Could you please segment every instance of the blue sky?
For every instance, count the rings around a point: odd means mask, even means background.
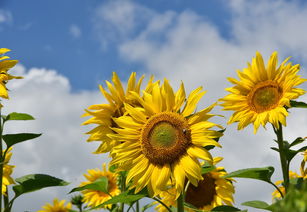
[[[307,51],[307,4],[302,0],[289,1],[285,0],[201,0],[185,1],[145,0],[141,1],[123,0],[100,1],[96,0],[1,0],[0,5],[0,47],[13,49],[8,55],[21,61],[10,73],[24,76],[23,80],[11,80],[7,86],[10,90],[10,101],[3,101],[4,114],[14,111],[29,113],[36,117],[35,121],[8,126],[7,133],[27,131],[44,133],[34,142],[24,142],[14,148],[11,164],[16,165],[13,175],[17,177],[31,173],[45,173],[59,177],[71,182],[70,186],[63,188],[52,188],[26,195],[16,201],[16,211],[28,210],[35,211],[55,197],[68,199],[67,192],[84,180],[83,174],[87,169],[101,167],[102,163],[111,160],[105,155],[95,155],[91,154],[99,144],[85,142],[87,137],[84,133],[95,126],[80,126],[86,119],[79,117],[89,105],[105,102],[98,89],[98,84],[104,84],[104,80],[110,80],[112,71],[117,71],[124,84],[133,70],[140,76],[145,72],[147,79],[152,74],[158,79],[168,78],[176,90],[182,79],[188,92],[202,85],[207,92],[198,109],[210,105],[226,94],[224,88],[231,86],[226,77],[236,77],[236,70],[244,68],[257,51],[262,52],[265,62],[274,51],[278,51],[279,62],[290,56],[292,62],[301,64],[300,74],[306,79]],[[225,157],[221,164],[227,170],[232,171],[242,168],[268,166],[272,165],[277,169],[272,181],[281,179],[277,154],[270,150],[274,136],[271,129],[261,129],[254,136],[252,126],[238,132],[235,124],[227,126],[227,119],[217,118],[216,122],[228,128],[221,139],[222,149],[215,149],[212,155]],[[270,202],[273,189],[261,181],[238,180],[236,187],[236,205],[241,208],[240,202],[257,199]],[[293,110],[288,118],[288,126],[284,131],[286,140],[292,140],[299,136],[306,137],[307,116],[305,110]],[[217,106],[213,113],[231,116]],[[293,170],[298,171],[298,161],[293,161]],[[299,99],[307,102],[306,94]],[[307,82],[301,87],[307,90]]]
[[[1,41],[2,45],[12,49],[11,56],[19,59],[21,63],[28,67],[47,67],[51,69],[55,69],[60,73],[69,78],[72,86],[73,90],[90,89],[96,89],[98,84],[104,79],[109,78],[111,72],[115,70],[119,72],[122,77],[127,77],[127,72],[134,70],[145,71],[140,63],[128,62],[119,57],[118,50],[118,44],[122,42],[122,38],[116,37],[116,31],[114,38],[110,38],[108,34],[114,29],[108,26],[102,28],[107,31],[106,36],[107,47],[101,47],[95,28],[95,17],[97,8],[108,2],[95,0],[87,1],[63,0],[47,1],[35,0],[23,1],[11,0],[2,2],[1,9],[10,11],[12,17],[9,22],[1,24]],[[158,0],[154,1],[135,1],[142,5],[160,13],[170,10],[181,12],[187,10],[192,10],[201,15],[205,19],[215,24],[223,35],[228,35],[227,21],[230,15],[225,4],[221,1],[210,0],[205,3],[201,0],[189,1],[167,1]],[[142,23],[128,36],[134,36],[143,28],[146,23]],[[75,33],[71,32],[73,26],[76,28]]]

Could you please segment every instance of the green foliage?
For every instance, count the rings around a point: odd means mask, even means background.
[[[269,207],[270,210],[276,212],[287,212],[291,211],[300,212],[306,212],[307,210],[307,179],[303,181],[300,186],[296,186],[292,185],[289,190],[284,199],[278,201]]]
[[[69,184],[69,183],[65,181],[55,177],[43,174],[32,174],[17,178],[14,180],[19,184],[12,187],[15,193],[15,198],[23,194],[31,192],[42,189],[43,188],[55,186],[65,186]]]
[[[212,171],[216,169],[217,168],[213,165],[211,166],[203,166],[201,170],[201,173],[202,175]]]
[[[249,201],[242,203],[242,205],[251,207],[265,210],[270,210],[268,209],[270,205],[265,202],[257,200],[253,200],[255,201]]]
[[[292,143],[291,143],[289,147],[291,147],[299,144],[303,142],[304,140],[305,142],[305,139],[301,137],[296,138]]]
[[[26,133],[20,133],[16,134],[7,134],[2,136],[2,137],[6,144],[8,148],[18,143],[19,143],[36,138],[42,135],[43,134]]]
[[[291,107],[302,108],[307,108],[307,104],[304,102],[299,102],[292,100],[290,100],[290,103]]]
[[[230,206],[222,205],[224,206],[218,206],[212,209],[211,211],[215,211],[226,212],[236,212],[241,211],[240,209]],[[245,209],[244,211],[246,211]]]
[[[271,183],[271,177],[274,172],[274,168],[272,167],[266,167],[262,168],[253,168],[243,169],[236,171],[230,173],[222,177],[225,178],[246,178],[255,179]]]
[[[93,208],[93,209],[97,209],[109,204],[115,204],[119,203],[130,204],[130,205],[134,203],[136,201],[148,196],[147,190],[145,189],[136,194],[134,193],[134,189],[132,190],[126,191],[118,195],[113,197],[109,200]]]
[[[204,147],[206,150],[210,150],[216,147],[213,145],[209,145]],[[226,130],[226,128],[225,128],[221,130],[219,130],[217,131],[221,133],[222,136]],[[217,142],[219,142],[219,139],[223,136],[215,138],[213,139]]]
[[[94,182],[80,187],[79,187],[72,189],[69,193],[75,192],[78,191],[82,191],[88,189],[99,191],[101,191],[108,194],[108,178],[104,176],[99,178]]]
[[[4,121],[15,120],[24,120],[22,121],[29,120],[34,120],[34,117],[28,114],[24,113],[18,113],[14,112],[7,115],[8,116],[3,116]]]

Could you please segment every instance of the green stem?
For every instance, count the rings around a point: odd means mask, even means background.
[[[155,197],[153,199],[160,203],[162,205],[170,212],[172,212],[172,210],[164,203],[159,199]]]
[[[139,205],[139,201],[137,201],[136,204],[136,212],[139,212],[139,207],[140,209]]]
[[[183,193],[181,193],[177,200],[177,211],[180,212],[184,212],[184,205],[183,201],[184,203]]]
[[[9,197],[8,192],[8,188],[6,185],[6,191],[4,197],[3,195],[4,201],[4,207],[5,209],[9,207]]]
[[[285,191],[286,192],[288,191],[289,181],[289,177],[288,162],[286,158],[285,152],[285,148],[284,144],[283,135],[282,126],[280,122],[279,124],[279,128],[277,129],[273,126],[275,134],[277,135],[277,140],[279,152],[280,159],[283,176],[284,181]]]
[[[275,187],[280,194],[282,198],[284,197],[283,193],[281,191],[278,187],[279,186],[277,186],[272,182],[268,182]]]
[[[0,154],[1,152],[0,157],[0,184],[1,188],[0,201],[0,211],[2,211],[2,190],[3,174],[3,167],[4,157],[3,153],[2,138],[3,127],[2,122],[1,113],[1,109],[0,112]]]
[[[125,178],[124,173],[122,173],[121,176],[121,192],[125,192],[126,188],[126,183],[125,185],[126,177]],[[124,212],[124,203],[121,203],[120,206],[120,212]]]

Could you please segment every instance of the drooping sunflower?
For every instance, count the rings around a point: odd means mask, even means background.
[[[67,203],[67,205],[65,205],[65,200],[63,200],[59,201],[56,197],[53,201],[53,205],[52,205],[49,203],[48,202],[45,206],[41,207],[44,209],[42,210],[37,211],[39,212],[69,212],[72,207],[72,204],[71,203]]]
[[[221,177],[227,174],[224,167],[216,167],[215,169],[202,175],[204,180],[199,181],[198,186],[195,186],[189,183],[185,197],[185,202],[190,204],[197,208],[198,210],[209,211],[215,207],[223,205],[228,205],[232,206],[234,201],[233,196],[234,192],[234,187],[232,183],[232,179],[225,179]],[[173,187],[170,190],[162,192],[159,195],[165,205],[170,206],[177,207],[175,197],[176,191]],[[166,208],[160,204],[155,208],[160,212],[167,212]],[[186,211],[195,211],[189,208],[185,208]],[[220,159],[219,157],[214,159]]]
[[[8,164],[11,158],[12,154],[11,149],[13,148],[9,148],[5,156],[5,158],[3,168],[2,186],[2,194],[4,195],[6,194],[7,186],[15,183],[12,177],[11,177],[13,170],[15,166],[11,165]],[[5,151],[4,149],[3,154]]]
[[[90,135],[87,141],[89,142],[94,141],[98,141],[102,143],[100,145],[94,153],[105,153],[110,151],[117,143],[115,140],[109,138],[106,134],[110,134],[114,133],[111,128],[116,126],[112,118],[121,117],[125,112],[124,103],[128,103],[133,105],[135,102],[130,94],[131,91],[139,93],[141,84],[144,77],[143,75],[136,83],[136,74],[134,71],[130,76],[127,86],[126,93],[124,90],[122,84],[120,80],[115,72],[113,72],[112,83],[106,80],[106,84],[110,92],[108,92],[100,85],[99,87],[101,92],[109,103],[104,104],[92,105],[88,107],[84,116],[94,116],[83,123],[83,125],[94,124],[99,125],[90,131],[86,133]],[[151,80],[149,84],[151,84]]]
[[[12,51],[6,48],[0,48],[0,97],[7,99],[9,98],[8,93],[6,86],[6,84],[9,80],[16,79],[20,79],[23,77],[15,76],[8,74],[9,69],[10,69],[15,66],[18,62],[18,60],[8,60],[9,58],[8,56],[4,56],[2,55],[10,51]]]
[[[117,164],[119,168],[128,171],[126,183],[132,182],[130,188],[135,188],[135,192],[138,192],[146,186],[150,194],[155,196],[161,191],[167,189],[167,184],[170,179],[176,188],[178,198],[183,188],[186,176],[192,184],[197,186],[198,181],[204,179],[201,175],[201,166],[198,159],[202,159],[208,161],[212,161],[212,155],[203,147],[212,145],[221,147],[214,139],[222,136],[222,133],[211,128],[218,125],[207,120],[214,115],[208,114],[214,106],[213,105],[198,112],[194,113],[199,101],[205,93],[201,87],[192,91],[187,100],[183,83],[181,85],[179,90],[175,93],[166,79],[161,87],[157,82],[154,85],[151,93],[144,91],[141,98],[137,93],[132,92],[140,104],[140,107],[124,104],[128,115],[113,119],[119,128],[111,128],[118,134],[112,134],[108,136],[121,143],[113,149],[115,156],[110,164]]]
[[[279,189],[284,196],[286,193],[285,187],[281,184],[283,184],[283,180],[280,180],[275,182],[275,185],[278,186]],[[291,179],[300,178],[303,176],[301,176],[295,172],[291,171],[289,171],[289,178]],[[275,190],[272,194],[272,198],[275,199],[281,199],[282,197],[279,191],[277,190]]]
[[[237,71],[239,78],[239,80],[232,78],[227,79],[236,86],[225,89],[231,93],[220,100],[225,102],[221,104],[224,108],[224,110],[232,110],[236,112],[229,119],[228,124],[238,122],[238,130],[242,129],[253,122],[254,128],[255,134],[260,125],[265,126],[267,122],[272,123],[278,130],[279,126],[279,123],[286,125],[286,117],[288,113],[285,107],[290,107],[290,100],[295,99],[304,94],[305,90],[295,87],[306,81],[297,74],[299,70],[299,64],[293,65],[289,62],[288,64],[289,57],[285,60],[277,68],[277,52],[274,52],[269,59],[267,66],[265,66],[261,55],[258,51],[255,56],[257,57],[252,59],[252,63],[242,71]]]
[[[120,194],[120,190],[118,186],[117,185],[117,174],[111,172],[106,169],[106,164],[103,164],[103,170],[97,169],[91,169],[87,171],[87,174],[83,174],[87,180],[87,181],[80,183],[80,187],[94,182],[98,179],[102,177],[107,177],[108,181],[108,193],[103,193],[105,192],[95,190],[87,189],[82,191],[82,192],[84,196],[83,201],[90,207],[95,207],[105,202],[110,199],[114,196],[116,196]]]

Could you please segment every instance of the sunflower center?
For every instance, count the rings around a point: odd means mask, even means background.
[[[280,99],[282,95],[282,90],[278,85],[277,83],[270,80],[268,81],[262,82],[256,85],[249,94],[248,96],[248,100],[249,104],[254,111],[260,113],[258,112],[262,112],[273,109],[277,106]]]
[[[169,164],[173,163],[177,161],[185,154],[187,149],[191,144],[191,135],[188,123],[187,122],[184,117],[176,113],[168,112],[163,112],[155,115],[150,118],[147,122],[142,129],[141,134],[141,142],[142,150],[144,154],[152,164],[159,165]]]
[[[175,144],[176,144],[177,136],[177,130],[171,123],[167,122],[159,122],[161,123],[157,123],[155,127],[152,130],[149,136],[149,140],[152,146],[160,148],[161,147],[170,147]]]
[[[186,193],[185,200],[187,203],[191,204],[197,208],[200,209],[204,207],[204,206],[211,205],[217,193],[216,190],[215,179],[211,176],[212,175],[208,173],[203,175],[202,175],[204,179],[200,181],[199,182],[197,187],[196,187],[191,184],[189,186]]]

